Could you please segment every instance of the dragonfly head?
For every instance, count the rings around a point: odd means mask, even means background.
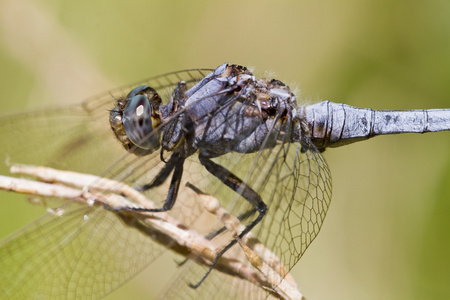
[[[117,104],[110,114],[110,125],[117,138],[122,144],[126,150],[140,156],[146,155],[152,153],[160,148],[160,133],[155,130],[161,123],[161,118],[159,114],[159,107],[161,103],[161,99],[157,92],[151,87],[143,85],[134,89],[127,95],[126,99],[119,99]]]

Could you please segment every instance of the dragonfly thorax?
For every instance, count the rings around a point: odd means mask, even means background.
[[[181,102],[186,108],[184,115],[184,128],[190,128],[190,132],[194,149],[199,149],[203,157],[216,157],[230,152],[247,153],[253,153],[276,146],[276,144],[290,141],[292,132],[290,129],[294,126],[293,116],[295,112],[295,97],[287,85],[277,80],[264,78],[260,79],[255,78],[246,68],[240,66],[227,64],[219,67],[208,77],[186,93],[185,100]]]
[[[272,148],[281,143],[293,141],[295,133],[293,129],[298,123],[295,118],[296,110],[295,96],[287,85],[278,80],[264,78],[258,79],[246,68],[242,66],[223,64],[188,90],[185,83],[181,80],[173,92],[170,102],[165,105],[161,105],[161,99],[155,90],[147,86],[141,86],[132,90],[125,99],[120,99],[110,115],[111,126],[116,136],[126,150],[140,156],[149,154],[159,149],[166,153],[176,151],[181,157],[187,157],[199,151],[203,157],[217,157],[229,152],[250,153]]]

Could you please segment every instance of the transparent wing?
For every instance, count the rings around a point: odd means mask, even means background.
[[[80,299],[91,298],[98,299],[110,292],[144,268],[160,254],[165,249],[131,228],[126,226],[113,214],[100,208],[96,209],[80,205],[76,203],[66,203],[62,208],[65,213],[61,216],[48,214],[0,243],[0,278],[2,285],[1,299]]]
[[[274,253],[284,265],[286,271],[280,275],[285,275],[298,261],[319,232],[322,225],[331,200],[331,176],[326,162],[318,150],[305,138],[303,152],[300,143],[283,144],[272,149],[253,154],[238,155],[234,153],[218,158],[216,162],[225,166],[240,178],[246,178],[245,182],[259,194],[268,207],[267,213],[259,225],[252,231],[264,245]],[[274,296],[268,291],[246,280],[224,274],[217,270],[213,270],[211,274],[197,289],[193,290],[187,286],[187,282],[195,283],[199,281],[209,268],[192,263],[169,287],[163,297],[165,299],[207,299],[216,298],[218,294],[223,299],[243,298],[248,299],[269,299]],[[227,209],[235,216],[239,216],[252,209],[250,204],[238,194],[229,191],[231,190],[211,177],[208,186],[200,182],[206,192],[216,196]],[[233,233],[224,233],[218,237],[219,249],[233,238]],[[244,254],[239,245],[235,245],[231,250],[236,258],[245,261]],[[218,229],[225,226],[218,221],[212,228]],[[201,223],[196,225],[200,228],[204,228],[205,224]],[[242,222],[249,224],[250,217]]]
[[[207,69],[194,69],[170,73],[150,78],[132,85],[128,85],[87,100],[80,105],[68,106],[57,108],[34,110],[10,115],[0,116],[0,124],[1,128],[0,137],[3,142],[0,154],[2,159],[6,159],[10,162],[40,164],[83,172],[89,172],[93,174],[98,174],[104,170],[124,153],[111,131],[109,123],[109,110],[115,106],[115,100],[126,96],[130,90],[139,85],[150,85],[162,96],[163,100],[167,102],[171,92],[180,80],[184,80],[189,88],[212,71]]]
[[[1,288],[0,299],[49,298],[98,298],[112,291],[154,260],[161,252],[161,247],[131,228],[125,225],[112,213],[101,208],[81,206],[75,203],[67,202],[60,207],[64,210],[63,218],[49,214],[0,242],[0,276]],[[115,90],[103,96],[86,101],[82,106],[65,107],[49,110],[34,111],[0,118],[0,139],[3,144],[0,155],[12,163],[24,163],[50,166],[58,168],[93,174],[101,174],[115,161],[122,159],[124,162],[131,159],[131,155],[123,157],[124,151],[109,128],[108,117],[108,110],[114,106],[114,98],[125,96],[134,85]],[[164,95],[166,89],[171,90],[181,79],[191,86],[208,74],[210,70],[199,69],[172,73],[152,78],[135,85],[148,84]],[[151,163],[155,157],[145,158],[153,166],[157,166],[155,162]],[[7,174],[7,170],[2,170],[2,174]]]
[[[300,143],[281,145],[273,149],[254,154],[238,155],[234,153],[215,160],[228,167],[236,175],[242,178],[247,178],[246,183],[258,192],[268,207],[268,211],[261,223],[254,228],[253,232],[263,244],[277,256],[285,266],[285,275],[298,261],[319,232],[323,222],[331,200],[331,178],[327,164],[318,150],[311,144],[305,145],[302,153]],[[191,289],[187,283],[197,283],[208,270],[208,266],[204,266],[193,263],[183,265],[183,270],[167,289],[161,298],[168,299],[223,299],[269,299],[276,298],[270,291],[254,284],[247,280],[225,274],[217,270],[213,270],[206,280],[195,290]],[[237,193],[231,193],[229,188],[209,177],[209,186],[201,182],[196,183],[206,191],[218,197],[221,202],[235,216],[241,215],[253,207]],[[244,262],[251,267],[239,245],[235,245],[230,251],[232,256]],[[233,233],[224,233],[216,238],[219,249],[233,238]],[[214,226],[204,223],[209,221],[199,221],[190,227],[219,229],[225,225],[218,221]],[[248,224],[250,220],[244,219],[243,222]]]
[[[295,265],[312,241],[317,235],[322,225],[331,200],[331,175],[327,164],[324,158],[305,133],[301,133],[300,142],[290,142],[290,135],[301,125],[291,119],[286,129],[281,126],[274,125],[267,134],[259,152],[242,154],[231,152],[214,159],[216,163],[226,168],[256,192],[267,207],[266,214],[260,223],[253,230],[259,240],[276,254],[281,260],[288,271]],[[245,214],[255,208],[239,193],[231,193],[229,188],[213,177],[208,186],[199,182],[206,193],[213,195],[219,199],[223,206],[235,216],[245,216],[242,221],[245,224],[250,224],[257,214],[250,215]],[[276,140],[278,144],[274,147],[265,147],[272,140]],[[231,123],[227,128],[234,128]],[[244,102],[243,108],[247,109]],[[231,120],[226,118],[224,122]]]
[[[241,153],[231,152],[213,159],[218,164],[226,168],[261,196],[262,201],[268,206],[266,215],[253,231],[261,242],[277,256],[284,265],[283,277],[296,264],[320,230],[331,200],[331,176],[327,165],[321,154],[304,133],[301,142],[290,143],[286,137],[289,133],[276,131],[275,126],[270,134],[280,143],[276,146],[267,150],[264,144],[261,151],[254,153]],[[247,214],[255,208],[239,192],[233,191],[212,174],[208,173],[199,161],[196,154],[188,158],[185,163],[183,176],[178,197],[174,207],[169,213],[191,228],[203,234],[207,234],[218,230],[224,226],[215,219],[211,219],[196,199],[196,195],[185,185],[189,182],[207,194],[213,195],[235,216],[244,216],[241,221],[248,226],[257,214]],[[140,186],[149,182],[161,169],[164,163],[158,160],[159,153],[154,153],[143,159],[129,157],[130,161],[123,159],[117,162],[110,170],[109,176],[133,186]],[[215,294],[225,275],[216,274],[217,282],[210,278],[208,284],[201,285],[195,292],[196,297]],[[145,193],[161,207],[167,195],[169,179],[166,184],[153,188]],[[191,274],[183,281],[198,282],[206,272],[209,267],[193,265]],[[214,240],[219,251],[233,239],[234,233],[226,232],[217,236]],[[194,292],[176,292],[183,283],[176,283],[168,290],[179,298],[181,293],[187,297]],[[248,284],[243,280],[230,280],[238,289],[249,290]],[[225,118],[223,122],[230,122],[231,118]],[[240,108],[247,109],[244,102]],[[292,122],[291,126],[301,126]],[[235,255],[243,255],[238,250]],[[229,101],[238,101],[238,97]],[[219,107],[215,114],[224,107]],[[206,287],[216,286],[210,290]],[[230,129],[235,124],[229,124]]]
[[[201,278],[208,269],[204,268],[189,260],[181,269],[174,280],[165,290],[164,294],[159,298],[164,299],[250,299],[279,299],[272,295],[269,291],[236,276],[231,276],[221,272],[214,270],[201,286],[196,289],[189,288],[188,283],[197,278]],[[243,255],[238,251],[232,250],[234,255]]]
[[[0,277],[13,294],[19,291],[10,274],[17,274],[22,269],[28,269],[30,278],[20,277],[19,283],[26,280],[31,293],[35,287],[47,296],[72,298],[84,295],[101,296],[111,291],[153,260],[162,250],[159,246],[121,223],[113,214],[102,209],[87,208],[69,209],[73,223],[68,231],[65,227],[70,221],[50,215],[32,225],[6,241],[1,246],[3,253],[18,253],[0,256]],[[260,195],[268,209],[267,215],[253,231],[259,239],[281,259],[287,271],[293,267],[320,230],[331,196],[331,179],[327,165],[322,156],[307,138],[303,137],[302,143],[280,142],[276,147],[249,154],[229,153],[213,160],[220,165],[224,166]],[[148,184],[164,166],[158,152],[142,157],[123,155],[124,151],[110,131],[107,110],[113,107],[110,94],[88,101],[81,107],[64,108],[50,112],[35,113],[15,119],[3,119],[0,124],[9,143],[6,151],[13,162],[43,164],[76,171],[97,174],[124,182],[133,187]],[[205,235],[220,229],[223,225],[207,213],[198,202],[195,193],[186,186],[187,182],[216,197],[234,216],[242,216],[243,224],[249,224],[254,216],[248,213],[253,207],[237,192],[233,192],[212,174],[208,173],[200,163],[197,156],[193,155],[186,160],[179,194],[175,205],[170,213],[187,226]],[[246,291],[256,299],[268,297],[266,292],[248,282],[214,271],[210,278],[194,293],[196,297],[214,295],[219,286],[225,281],[238,290]],[[207,74],[204,70],[173,73],[175,79],[162,84],[167,75],[151,79],[147,84],[156,89],[161,95],[164,89],[174,87],[178,81],[183,79],[192,85]],[[146,192],[147,196],[161,207],[166,198],[170,179]],[[196,282],[206,273],[206,268],[191,264],[189,276],[184,281]],[[41,267],[40,253],[47,253],[50,249],[62,254],[50,257],[44,261],[53,274],[43,285],[41,278],[45,278],[49,270]],[[115,249],[115,243],[129,245],[126,250],[119,247],[119,251],[107,251],[101,258],[91,254],[100,245]],[[214,239],[220,249],[232,239],[233,233],[225,232]],[[183,292],[185,284],[177,283],[170,291],[187,299],[191,293]],[[21,133],[30,138],[25,149],[14,139]],[[111,92],[114,98],[123,97],[134,85]],[[135,260],[123,261],[124,252],[136,254]],[[238,256],[244,255],[237,245],[230,249]],[[284,134],[273,131],[277,139],[282,142]],[[66,277],[56,278],[57,274],[66,274]],[[101,267],[94,263],[103,259]],[[177,294],[178,287],[182,285],[181,294]],[[32,243],[33,238],[40,241]],[[38,253],[33,256],[28,253]]]

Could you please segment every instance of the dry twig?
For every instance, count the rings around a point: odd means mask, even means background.
[[[121,207],[130,207],[138,205],[139,207],[154,208],[155,204],[149,199],[134,189],[120,182],[95,176],[67,171],[62,171],[44,167],[25,165],[14,165],[10,168],[12,173],[32,176],[38,178],[40,181],[0,176],[0,189],[26,194],[40,196],[74,200],[89,205],[103,205],[113,209]],[[295,282],[277,256],[267,248],[250,232],[243,239],[238,241],[252,267],[246,263],[230,256],[225,253],[218,262],[215,269],[230,275],[239,277],[268,290],[276,297],[283,299],[305,299],[299,291]],[[217,251],[212,242],[196,231],[188,228],[172,217],[165,213],[153,213],[134,211],[113,210],[110,212],[116,214],[129,226],[135,227],[141,232],[158,243],[187,258],[194,259],[199,263],[209,265],[214,259]],[[236,234],[242,231],[244,227],[237,218],[227,212],[214,197],[202,193],[192,185],[189,185],[197,194],[206,210],[213,214],[232,232]],[[134,203],[126,199],[132,199]]]

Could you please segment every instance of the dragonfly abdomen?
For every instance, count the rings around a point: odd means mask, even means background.
[[[348,105],[335,103],[330,101],[326,101],[300,108],[300,116],[301,123],[307,133],[313,142],[318,148],[323,150],[327,147],[336,147],[367,139],[379,135],[405,133],[420,133],[450,130],[450,109],[414,110],[403,111],[387,110],[376,110],[353,107]]]

